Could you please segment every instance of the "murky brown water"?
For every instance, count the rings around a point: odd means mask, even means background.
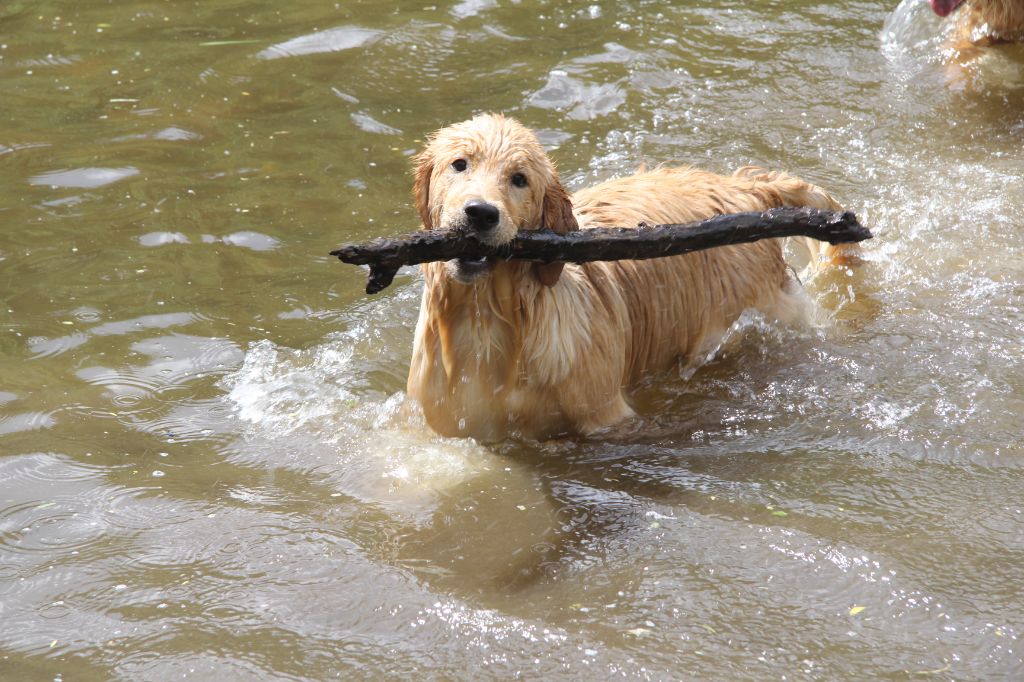
[[[89,680],[404,678],[660,679],[1018,679],[1024,667],[1024,248],[1024,52],[1009,48],[953,81],[938,61],[938,23],[924,4],[906,4],[881,38],[892,5],[884,2],[439,2],[121,2],[5,2],[0,15],[0,679]],[[430,130],[482,110],[508,111],[539,131],[572,187],[630,171],[641,163],[692,162],[721,172],[752,162],[792,170],[831,189],[878,231],[863,269],[820,276],[809,287],[827,322],[820,328],[781,331],[747,319],[734,345],[689,380],[665,376],[636,395],[649,429],[625,442],[508,443],[497,448],[439,438],[399,416],[420,286],[413,271],[378,298],[361,295],[363,274],[325,256],[339,242],[411,230],[408,158]]]

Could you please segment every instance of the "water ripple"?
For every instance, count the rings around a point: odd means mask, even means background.
[[[269,251],[278,248],[280,244],[279,240],[265,234],[253,231],[239,231],[222,237],[221,241],[225,244],[247,248],[256,251]]]
[[[8,435],[14,433],[26,432],[35,430],[52,428],[56,423],[54,417],[55,411],[46,412],[39,411],[35,412],[28,412],[7,416],[0,419],[0,435]]]
[[[497,0],[462,0],[455,5],[448,11],[457,19],[464,19],[477,16],[486,11],[497,7]]]
[[[89,341],[90,335],[83,332],[76,332],[65,336],[52,338],[44,337],[32,337],[27,340],[27,348],[33,354],[33,359],[37,359],[59,355],[83,345]]]
[[[241,360],[242,352],[229,340],[174,334],[138,341],[132,345],[132,351],[152,357],[151,363],[117,368],[98,366],[81,368],[76,374],[79,378],[91,384],[104,387],[110,395],[113,403],[127,406],[134,405],[144,399],[155,397],[170,389],[174,389],[194,380],[225,373],[236,367]]]
[[[109,490],[95,485],[102,480],[102,468],[80,464],[64,457],[43,453],[0,458],[0,478],[5,484],[5,506],[0,512],[0,539],[6,551],[17,554],[32,553],[41,554],[40,560],[44,560],[47,553],[56,550],[63,552],[81,548],[99,539],[108,528],[95,511],[104,506]]]
[[[379,31],[353,26],[339,27],[297,37],[274,45],[258,53],[257,57],[267,60],[342,51],[364,46],[381,36]]]
[[[124,167],[120,168],[80,168],[68,170],[54,171],[31,177],[27,180],[31,185],[49,186],[53,188],[95,188],[107,185],[140,174],[139,169],[132,167]]]
[[[194,313],[181,312],[175,313],[150,314],[131,319],[104,323],[90,329],[89,333],[98,336],[121,335],[148,329],[161,329],[176,326],[185,326],[206,318]]]
[[[187,236],[180,232],[169,232],[161,231],[147,233],[139,236],[138,240],[141,245],[145,247],[152,247],[161,246],[169,244],[188,244],[190,241]]]
[[[359,112],[354,112],[350,114],[351,121],[360,129],[369,133],[389,135],[401,135],[403,131],[387,125],[376,120],[368,114]]]
[[[626,100],[626,92],[616,83],[588,83],[561,70],[552,70],[549,75],[547,83],[539,90],[530,95],[527,100],[529,104],[542,108],[563,111],[568,118],[575,120],[589,120],[615,112]]]
[[[231,442],[237,435],[234,425],[230,422],[231,408],[218,398],[213,400],[179,401],[171,404],[169,411],[164,404],[159,409],[139,411],[119,415],[122,419],[137,429],[160,437],[176,443],[201,442],[208,446],[222,445]]]

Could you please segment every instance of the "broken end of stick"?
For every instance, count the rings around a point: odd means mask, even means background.
[[[392,267],[374,264],[370,266],[370,271],[368,275],[367,282],[365,290],[367,294],[375,294],[391,285],[398,271],[398,267]]]
[[[817,240],[827,242],[834,245],[839,244],[864,241],[873,237],[871,231],[860,223],[855,213],[850,210],[837,210],[821,209],[807,206],[801,207],[784,206],[769,209],[760,214],[763,219],[772,222],[793,223],[805,226],[809,231],[801,234]],[[756,218],[756,214],[749,214]]]
[[[368,264],[369,268],[365,290],[367,294],[376,294],[391,285],[401,265],[384,264],[366,253],[365,245],[358,245],[348,244],[330,252],[331,255],[346,263],[360,265]]]
[[[873,238],[872,232],[866,227],[861,224],[853,211],[845,210],[840,213],[836,213],[836,217],[832,221],[837,229],[836,233],[827,241],[831,244],[850,243],[862,241]]]
[[[336,257],[343,262],[358,265],[366,264],[372,261],[372,258],[367,257],[366,252],[368,244],[346,244],[336,249],[331,251],[330,255]]]

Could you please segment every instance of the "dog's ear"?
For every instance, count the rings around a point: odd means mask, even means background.
[[[433,155],[428,148],[423,151],[415,157],[414,182],[413,189],[414,201],[424,229],[433,229],[430,211],[430,201],[429,194],[430,182],[435,160]]]
[[[564,234],[580,229],[573,213],[573,208],[571,200],[568,194],[556,176],[545,193],[542,210],[542,228],[549,228],[559,234]],[[535,264],[534,269],[535,274],[541,283],[549,287],[554,286],[557,282],[565,264],[561,262]]]

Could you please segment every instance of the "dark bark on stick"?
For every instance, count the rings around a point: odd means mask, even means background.
[[[330,253],[346,263],[371,266],[366,291],[372,295],[390,285],[400,266],[458,258],[475,259],[486,257],[544,262],[586,262],[604,260],[645,259],[670,256],[731,244],[747,243],[767,238],[805,236],[835,244],[861,241],[872,237],[869,230],[861,225],[853,213],[804,208],[784,207],[766,211],[721,215],[694,223],[648,226],[642,225],[638,228],[595,228],[559,235],[549,230],[520,232],[512,242],[497,248],[482,243],[475,234],[432,231],[417,232],[400,239],[379,238],[367,243],[346,245]]]

